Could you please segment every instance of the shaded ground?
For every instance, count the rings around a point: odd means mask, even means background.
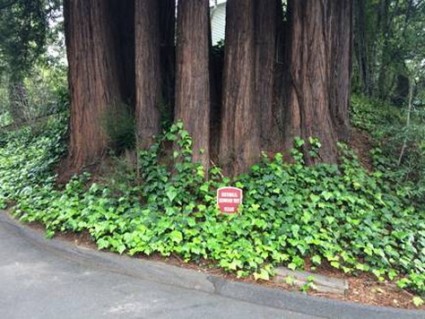
[[[371,137],[365,132],[357,128],[353,127],[352,130],[349,145],[355,150],[359,160],[368,171],[372,171],[373,167],[372,160],[370,156],[370,152],[374,146]]]

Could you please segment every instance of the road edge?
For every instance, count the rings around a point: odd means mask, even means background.
[[[211,275],[205,272],[182,268],[157,261],[138,259],[106,252],[101,252],[74,245],[68,242],[56,239],[46,239],[40,233],[21,223],[4,211],[0,211],[0,224],[7,232],[17,234],[32,244],[74,262],[98,269],[102,269],[132,277],[160,283],[204,292],[238,300],[307,315],[325,318],[356,319],[360,318],[381,319],[425,319],[425,311],[415,310],[407,310],[358,304],[350,302],[327,299],[258,285],[233,281]]]

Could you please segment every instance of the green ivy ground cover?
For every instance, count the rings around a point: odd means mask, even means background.
[[[13,133],[0,134],[0,205],[4,208],[11,203],[15,204],[14,215],[26,222],[38,221],[45,225],[48,238],[58,231],[89,232],[100,249],[108,249],[120,253],[149,255],[155,253],[165,256],[176,254],[188,261],[196,262],[206,259],[225,270],[242,277],[252,275],[258,279],[268,279],[276,265],[285,265],[292,269],[302,269],[307,257],[315,266],[326,262],[333,267],[354,275],[361,272],[373,273],[381,280],[395,280],[400,287],[410,289],[423,297],[425,290],[425,232],[424,211],[413,205],[408,193],[400,186],[388,183],[382,170],[370,173],[365,170],[346,146],[341,145],[341,162],[338,166],[324,164],[308,167],[304,165],[301,152],[297,150],[305,141],[298,140],[292,153],[294,164],[285,163],[279,153],[272,160],[264,157],[261,163],[252,167],[251,171],[232,182],[221,176],[219,168],[213,167],[206,182],[203,168],[191,163],[191,139],[180,123],[172,126],[170,131],[162,136],[152,148],[139,154],[140,183],[136,178],[137,174],[131,172],[123,178],[110,179],[108,183],[88,183],[90,176],[86,174],[72,179],[63,190],[57,190],[54,185],[53,168],[64,151],[62,138],[65,126],[63,120],[52,120],[48,125],[38,130],[26,129]],[[217,212],[215,193],[217,188],[229,184],[244,189],[244,204],[240,214],[229,216]],[[171,142],[179,146],[172,156],[173,160],[164,161],[163,144]],[[309,139],[313,153],[320,145],[317,140]]]

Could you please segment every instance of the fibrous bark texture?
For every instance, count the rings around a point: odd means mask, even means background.
[[[332,0],[328,1],[306,0],[289,0],[288,5],[288,16],[287,61],[289,69],[286,86],[285,143],[287,149],[291,148],[294,137],[300,137],[304,139],[311,137],[319,138],[322,145],[317,159],[309,156],[308,147],[304,150],[307,163],[311,164],[317,161],[326,162],[337,162],[337,150],[336,143],[340,135],[345,136],[348,131],[348,99],[350,76],[351,36],[350,38],[352,4],[351,0]],[[339,20],[343,17],[347,17],[349,22]],[[334,87],[341,91],[335,91]]]
[[[102,120],[121,98],[119,87],[119,78],[117,55],[114,45],[113,32],[109,14],[110,12],[109,1],[101,0],[65,0],[64,5],[67,51],[69,67],[69,80],[71,101],[69,162],[70,169],[78,171],[86,166],[98,162],[107,149],[108,140]]]
[[[273,107],[274,99],[273,92],[275,78],[276,60],[277,22],[278,8],[276,0],[264,0],[255,2],[255,28],[254,32],[255,38],[255,89],[254,104],[256,108],[256,112],[252,116],[259,116],[260,122],[261,148],[268,148],[274,143],[273,139],[276,135],[272,133],[276,129],[274,120]]]
[[[180,0],[178,8],[177,41],[176,64],[176,97],[175,120],[182,120],[185,128],[189,132],[193,139],[193,161],[202,163],[205,168],[208,168],[209,162],[210,87],[209,62],[209,0]]]
[[[229,0],[227,4],[226,17],[224,74],[221,131],[220,136],[219,159],[225,173],[229,175],[235,175],[242,172],[259,159],[260,147],[260,132],[259,128],[260,118],[256,110],[254,99],[255,82],[254,17],[254,0]]]
[[[330,26],[329,34],[330,40],[330,50],[328,50],[328,56],[330,60],[330,110],[333,123],[338,139],[347,141],[349,137],[349,105],[351,81],[352,49],[353,40],[352,36],[353,24],[353,5],[352,0],[330,0],[328,6],[328,18]]]
[[[135,11],[136,61],[136,105],[135,109],[136,119],[136,131],[138,148],[146,148],[151,145],[154,136],[160,133],[161,123],[161,84],[162,80],[161,76],[160,45],[159,1],[155,0],[136,1]]]

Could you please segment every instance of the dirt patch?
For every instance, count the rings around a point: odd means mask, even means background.
[[[96,163],[92,165],[84,167],[84,169],[76,170],[71,168],[70,162],[68,157],[63,157],[59,162],[54,171],[57,176],[56,180],[56,184],[59,189],[62,189],[74,176],[79,175],[82,171],[87,172],[94,176],[99,172],[100,163]]]
[[[353,128],[351,134],[349,142],[349,146],[355,151],[357,155],[359,160],[365,168],[369,171],[373,171],[373,164],[372,159],[370,153],[374,146],[372,138],[365,132],[357,128]]]
[[[97,250],[97,246],[96,244],[90,235],[88,231],[85,231],[81,233],[71,233],[67,232],[61,233],[56,234],[54,238],[57,239],[69,242],[71,242],[77,246],[88,248],[95,250]]]

